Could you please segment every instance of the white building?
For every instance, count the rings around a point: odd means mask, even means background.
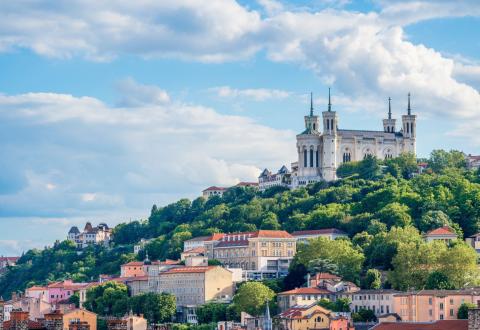
[[[383,120],[383,130],[373,131],[369,130],[343,129],[339,128],[339,119],[337,113],[332,108],[329,90],[329,101],[327,111],[322,112],[322,118],[314,114],[313,101],[311,101],[310,114],[304,117],[305,123],[305,130],[296,137],[297,156],[298,161],[292,164],[291,180],[290,187],[294,188],[323,180],[330,181],[337,179],[336,172],[337,168],[343,163],[362,160],[369,155],[381,159],[394,158],[403,153],[416,153],[416,115],[412,114],[410,102],[410,93],[408,97],[407,113],[401,117],[403,123],[399,131],[396,127],[396,119],[392,118],[391,106],[389,97],[389,106],[388,117]],[[262,173],[259,179],[260,186],[278,184],[278,180],[271,183],[263,180],[272,176],[268,173]]]
[[[361,309],[365,309],[372,310],[376,316],[393,312],[394,308],[394,295],[401,292],[395,290],[385,289],[378,290],[361,290],[356,292],[350,293],[340,294],[336,297],[345,297],[351,299],[351,312],[357,312]]]
[[[333,240],[340,237],[348,237],[348,235],[344,232],[338,229],[334,228],[328,228],[326,229],[312,230],[296,231],[291,234],[293,236],[297,239],[297,242],[304,243],[308,243],[308,240],[317,238],[322,237],[329,238],[327,239]]]
[[[431,242],[437,240],[448,242],[452,240],[457,240],[458,236],[452,228],[448,226],[442,226],[444,227],[437,228],[428,232],[424,235],[424,237],[427,242]]]
[[[87,222],[83,231],[84,232],[79,231],[78,227],[74,226],[69,230],[68,235],[68,239],[76,243],[78,248],[84,248],[90,245],[95,244],[103,244],[107,245],[110,241],[111,235],[111,230],[106,223],[100,223],[97,227],[93,227],[91,223]]]
[[[262,172],[258,179],[259,181],[259,190],[262,191],[272,187],[279,186],[289,187],[291,183],[291,173],[284,164],[278,171],[277,173],[273,173],[266,169]]]
[[[223,193],[229,188],[222,187],[212,186],[202,191],[202,196],[207,199],[214,196],[223,196]]]

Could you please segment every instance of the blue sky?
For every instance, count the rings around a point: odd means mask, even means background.
[[[146,217],[152,204],[163,205],[183,197],[194,198],[208,185],[231,185],[241,180],[254,180],[260,169],[267,167],[274,169],[294,161],[295,134],[301,130],[310,90],[314,93],[316,112],[325,109],[327,89],[332,86],[334,108],[339,114],[341,128],[381,129],[381,121],[387,110],[387,97],[392,96],[394,116],[399,118],[406,106],[406,94],[411,91],[414,112],[418,114],[418,154],[425,157],[435,148],[456,149],[475,154],[480,153],[480,93],[480,38],[480,5],[475,1],[368,1],[328,0],[287,2],[270,0],[248,1],[146,1],[140,7],[128,1],[107,1],[100,4],[84,1],[33,2],[19,1],[0,4],[0,255],[12,255],[33,247],[42,247],[63,238],[70,225],[81,225],[86,221],[115,223]]]

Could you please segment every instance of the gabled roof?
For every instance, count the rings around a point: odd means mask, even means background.
[[[121,267],[125,267],[126,266],[130,267],[135,266],[139,267],[144,265],[144,262],[140,261],[132,261],[130,262],[129,262],[125,264],[121,265]]]
[[[267,177],[271,175],[271,172],[266,168],[265,168],[260,175],[259,178]]]
[[[457,235],[453,229],[451,227],[447,226],[444,226],[427,232],[426,236],[452,236],[457,237]]]
[[[281,292],[280,291],[279,295],[299,295],[308,294],[312,295],[325,294],[331,294],[331,292],[327,290],[314,287],[300,287],[302,288],[297,288],[292,290]]]
[[[371,329],[378,330],[468,330],[468,320],[439,320],[434,322],[383,322],[376,325]]]
[[[330,316],[331,312],[315,303],[308,306],[295,306],[286,310],[283,312],[277,315],[277,317],[287,319],[297,319],[308,318],[312,316],[315,312],[305,315],[302,316],[302,313],[305,312],[314,307],[317,311],[318,312],[322,312]]]
[[[68,233],[71,234],[79,234],[80,232],[78,228],[79,227],[74,226],[72,227],[71,228]]]
[[[286,174],[290,173],[290,172],[286,166],[284,164],[278,171],[277,173],[280,174]]]
[[[203,192],[210,191],[224,191],[228,189],[229,188],[215,186],[211,186],[211,187],[206,188],[208,189],[203,190]]]
[[[25,289],[28,291],[42,291],[47,289],[46,287],[36,286],[32,286],[32,287]]]
[[[254,232],[252,237],[262,237],[271,238],[293,238],[293,236],[287,232],[283,230],[259,230],[255,232]]]
[[[297,236],[320,235],[325,235],[334,234],[347,235],[344,231],[334,228],[325,228],[327,229],[310,230],[296,231],[292,233],[293,236]]]
[[[330,273],[326,273],[322,272],[324,273],[318,273],[313,276],[312,279],[319,280],[341,280],[342,278],[336,275]]]

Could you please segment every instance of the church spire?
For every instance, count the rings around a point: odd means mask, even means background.
[[[331,99],[330,86],[328,89],[328,111],[331,112]]]
[[[389,104],[387,105],[389,105],[388,118],[388,119],[392,119],[391,104],[391,97],[389,97],[388,100]]]
[[[310,102],[311,100],[310,109],[310,115],[312,118],[313,114],[313,94],[311,91],[311,98]]]
[[[411,115],[411,109],[410,96],[411,96],[409,91],[408,96],[408,108],[407,106],[408,115]]]

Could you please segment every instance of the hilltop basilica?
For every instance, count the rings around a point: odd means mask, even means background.
[[[322,112],[321,118],[314,113],[313,101],[311,97],[310,114],[304,117],[305,123],[305,130],[296,136],[296,146],[298,157],[298,161],[291,164],[291,171],[284,166],[276,173],[272,173],[266,168],[259,177],[259,189],[263,190],[275,186],[282,185],[294,188],[322,180],[331,181],[336,179],[336,169],[342,163],[361,160],[370,155],[374,156],[379,159],[386,159],[395,157],[403,153],[416,153],[416,115],[412,114],[409,94],[406,114],[402,115],[402,125],[398,131],[396,125],[396,119],[392,118],[390,99],[388,117],[383,120],[383,130],[373,131],[366,130],[340,129],[338,115],[332,108],[329,89],[328,106],[327,110]]]

